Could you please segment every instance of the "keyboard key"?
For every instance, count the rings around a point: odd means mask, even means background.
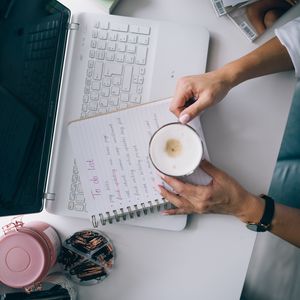
[[[98,36],[98,31],[97,30],[93,30],[92,32],[92,36],[93,38],[97,38]]]
[[[93,101],[97,101],[99,98],[99,93],[96,91],[91,91],[90,95],[90,99]]]
[[[112,86],[111,90],[111,94],[116,96],[119,95],[120,91],[119,87],[113,86]]]
[[[140,103],[141,101],[141,95],[131,94],[129,98],[130,102],[133,103]]]
[[[135,53],[136,51],[136,46],[132,44],[128,44],[127,47],[127,52],[130,53]]]
[[[139,69],[139,73],[142,75],[146,74],[145,73],[145,67],[140,67]]]
[[[94,70],[94,74],[93,78],[96,80],[100,80],[102,76],[103,63],[99,61],[96,61],[95,64]]]
[[[98,102],[97,101],[93,101],[88,104],[88,109],[94,111],[96,111],[98,107]]]
[[[133,33],[139,33],[139,26],[138,25],[130,24],[129,29],[130,32]]]
[[[128,63],[133,64],[134,62],[135,56],[131,54],[126,54],[125,57],[125,62]]]
[[[94,90],[99,90],[100,88],[100,81],[93,81],[91,85],[91,89]]]
[[[105,20],[101,20],[100,24],[100,28],[103,29],[107,30],[109,27],[109,22]]]
[[[142,94],[143,89],[142,85],[137,85],[137,94]]]
[[[94,66],[94,61],[93,60],[89,60],[88,62],[88,66],[89,68],[93,68]]]
[[[99,40],[97,44],[97,48],[101,50],[105,50],[106,48],[106,41],[104,40]]]
[[[110,61],[113,61],[115,56],[115,53],[110,51],[107,51],[105,55],[105,58]]]
[[[120,62],[124,62],[124,54],[122,53],[116,53],[115,56],[115,61]]]
[[[143,84],[144,80],[144,77],[143,76],[139,76],[138,78],[138,82],[139,84]]]
[[[120,85],[121,83],[121,77],[119,76],[113,76],[112,79],[112,84],[115,85]]]
[[[91,43],[91,48],[96,48],[97,46],[97,41],[96,40],[92,40]]]
[[[120,96],[120,101],[124,102],[128,102],[129,100],[129,95],[125,93],[121,93]]]
[[[83,98],[83,102],[87,103],[89,100],[89,95],[84,95]]]
[[[116,49],[116,42],[108,42],[107,45],[107,49],[111,51],[115,51]]]
[[[151,34],[150,33],[150,27],[148,26],[140,26],[139,29],[139,33],[147,35]]]
[[[126,65],[124,69],[124,77],[122,90],[125,91],[130,91],[131,82],[132,78],[133,67],[130,65]]]
[[[141,65],[145,65],[146,63],[147,54],[148,48],[146,47],[139,47],[137,48],[136,59],[136,63]]]
[[[123,66],[122,65],[118,63],[112,62],[113,63],[105,64],[104,69],[104,75],[106,76],[110,76],[114,74],[117,75],[121,75],[122,73]]]
[[[99,60],[104,60],[105,56],[105,51],[103,50],[99,50],[101,51],[96,51],[96,53],[95,57]]]
[[[111,78],[109,77],[103,77],[103,78],[102,82],[103,86],[110,87],[111,85]]]
[[[122,43],[121,43],[117,45],[117,51],[121,52],[125,52],[126,48],[126,44]]]
[[[133,44],[137,43],[137,35],[131,34],[129,34],[128,37],[128,41],[129,43],[133,43]]]
[[[116,41],[117,40],[118,34],[115,32],[109,32],[108,39],[112,41]]]
[[[98,113],[102,114],[106,114],[107,112],[107,108],[99,108],[98,111]]]
[[[111,23],[110,25],[110,29],[114,31],[116,31],[127,32],[129,27],[128,24],[118,23]]]
[[[95,50],[90,50],[89,55],[90,58],[94,58],[95,56]]]
[[[138,37],[138,42],[139,44],[148,45],[149,43],[149,36],[144,36],[142,35]]]
[[[107,31],[103,31],[99,30],[98,33],[98,38],[102,40],[106,40],[108,36],[108,35]]]
[[[138,82],[138,75],[133,75],[133,83],[137,84]]]
[[[113,96],[108,100],[108,104],[111,106],[117,106],[119,103],[119,97],[117,96]]]
[[[106,97],[108,97],[110,94],[110,89],[107,87],[103,87],[101,90],[101,96]]]
[[[127,42],[127,34],[121,33],[119,33],[118,38],[119,41],[122,42]]]
[[[101,98],[99,102],[99,106],[102,107],[107,107],[108,103],[108,99],[106,98]]]

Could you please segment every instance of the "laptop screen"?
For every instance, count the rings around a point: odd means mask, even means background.
[[[70,14],[68,10],[56,1],[42,0],[0,0],[0,129],[0,216],[23,214],[41,211],[43,206],[43,196],[49,160],[52,136],[56,112],[60,81],[67,34],[67,26]]]

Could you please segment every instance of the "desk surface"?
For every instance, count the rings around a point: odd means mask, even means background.
[[[104,232],[113,240],[117,253],[117,259],[112,273],[102,284],[89,287],[80,287],[79,291],[80,299],[158,299],[203,299],[207,300],[226,299],[230,300],[239,299],[256,235],[249,231],[237,220],[229,216],[212,215],[190,216],[187,228],[180,232],[172,232],[129,226],[114,225],[105,227]],[[289,108],[295,80],[293,72],[286,72],[257,79],[244,83],[232,90],[223,102],[208,110],[203,117],[203,127],[210,155],[213,162],[239,180],[241,184],[254,193],[267,192],[269,186]],[[122,15],[201,24],[209,30],[211,38],[207,70],[212,70],[250,51],[272,35],[272,30],[255,44],[248,41],[239,30],[227,17],[217,18],[209,1],[189,0],[174,0],[121,0],[114,13]],[[39,214],[25,216],[24,221],[36,219],[47,221],[57,229],[63,239],[77,230],[91,227],[90,221],[56,216],[43,212]],[[61,1],[75,10],[95,11],[98,7],[97,0],[65,0]],[[0,225],[4,225],[10,218],[0,218]],[[290,18],[292,14],[287,14],[286,19]]]

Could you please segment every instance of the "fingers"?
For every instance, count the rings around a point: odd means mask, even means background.
[[[187,198],[193,195],[196,188],[196,186],[195,185],[183,182],[175,178],[160,174],[161,177],[175,192],[176,193]]]
[[[178,215],[187,214],[189,213],[184,210],[186,209],[181,208],[179,209],[169,209],[162,212],[163,215]]]
[[[200,114],[200,112],[201,112],[206,109],[208,105],[207,106],[208,101],[202,97],[200,97],[197,101],[193,103],[193,104],[181,111],[179,118],[179,120],[182,124],[186,124]]]
[[[169,108],[171,112],[175,114],[178,118],[180,115],[180,114],[185,108],[186,101],[192,97],[193,95],[192,91],[191,89],[187,89],[187,90],[180,86],[176,90],[176,92],[173,98]]]
[[[192,212],[185,207],[184,208],[186,200],[178,195],[176,195],[173,193],[167,190],[162,186],[159,186],[161,195],[176,207],[176,208],[166,210],[162,212],[162,214],[167,215],[172,215],[187,214]]]
[[[164,188],[163,186],[159,186],[160,191],[161,195],[165,198],[171,203],[177,207],[181,207],[182,205],[182,201],[179,196],[178,196]]]
[[[202,159],[200,166],[203,171],[204,171],[213,178],[215,178],[220,172],[221,174],[221,171],[208,161],[204,159],[203,161]]]

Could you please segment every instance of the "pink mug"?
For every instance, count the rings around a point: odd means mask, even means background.
[[[24,288],[28,290],[35,289],[39,284],[47,275],[49,271],[54,265],[58,254],[60,250],[61,242],[59,236],[53,227],[44,222],[38,221],[30,222],[25,224],[21,221],[15,221],[3,227],[4,235],[0,239],[0,281],[9,287],[18,288]]]

